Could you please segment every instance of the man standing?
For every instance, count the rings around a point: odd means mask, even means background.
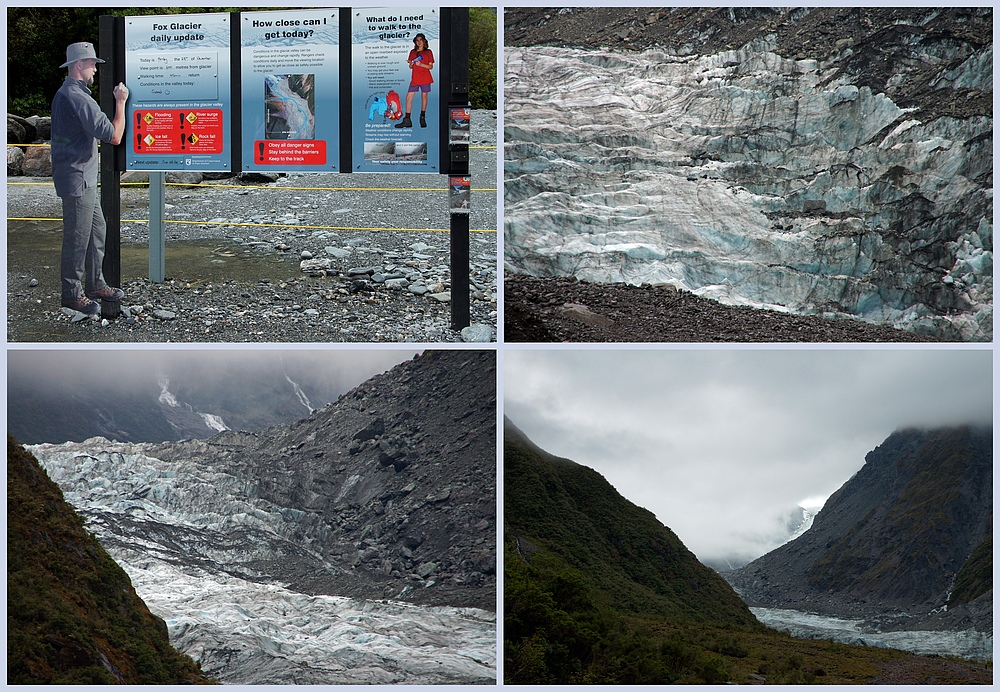
[[[88,86],[93,83],[98,63],[106,62],[97,58],[93,43],[81,42],[70,45],[66,52],[66,62],[59,67],[68,67],[68,75],[53,100],[51,130],[52,174],[57,194],[62,200],[64,226],[61,266],[62,288],[61,302],[63,306],[90,315],[96,314],[101,310],[96,300],[120,301],[125,295],[121,289],[108,286],[104,280],[102,267],[105,249],[106,223],[97,196],[98,169],[98,140],[116,145],[121,142],[125,128],[125,106],[129,91],[121,82],[113,90],[117,110],[112,121],[101,111]]]

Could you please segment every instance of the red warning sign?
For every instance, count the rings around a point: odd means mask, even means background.
[[[157,109],[143,110],[135,110],[134,136],[132,144],[135,153],[144,154],[220,154],[223,149],[223,118],[221,109]]]
[[[259,165],[325,165],[327,157],[326,140],[257,140],[254,144],[254,162]]]

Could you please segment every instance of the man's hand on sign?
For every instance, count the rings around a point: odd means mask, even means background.
[[[123,102],[127,101],[129,94],[129,89],[121,82],[113,88],[113,93],[117,101]]]

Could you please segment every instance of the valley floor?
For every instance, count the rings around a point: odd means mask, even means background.
[[[696,635],[700,645],[719,654],[729,675],[729,682],[743,684],[993,684],[992,663],[931,655],[919,655],[893,649],[852,645],[825,640],[800,639],[774,630],[751,633],[741,633],[705,628]],[[666,638],[676,636],[678,630],[668,625],[651,625],[653,632]]]
[[[828,319],[818,316],[802,316],[743,306],[731,306],[666,286],[631,286],[624,284],[590,284],[571,278],[538,278],[508,272],[504,277],[505,340],[512,342],[899,342],[928,341],[932,339],[889,327],[848,319]]]

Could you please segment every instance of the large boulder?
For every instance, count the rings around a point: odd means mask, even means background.
[[[165,182],[188,185],[197,185],[201,183],[203,179],[203,174],[195,171],[171,171],[166,173],[165,178]]]
[[[120,181],[121,184],[132,184],[141,183],[148,184],[149,180],[149,172],[145,171],[126,171],[121,174]]]
[[[22,168],[22,175],[36,177],[50,177],[52,173],[51,148],[44,146],[36,146],[32,147],[28,147],[25,153]]]
[[[24,152],[20,147],[12,146],[7,146],[7,177],[18,176],[22,175],[22,167],[24,159]]]
[[[48,141],[51,137],[51,117],[47,116],[39,116],[35,115],[24,119],[36,129],[35,140],[40,141]]]
[[[7,144],[16,144],[25,143],[27,134],[25,121],[19,117],[8,114],[7,119]]]
[[[26,119],[16,115],[8,114],[8,143],[30,143],[35,141],[37,137],[37,131],[34,125]],[[15,132],[19,135],[20,139],[16,141],[11,140],[12,123],[14,126]]]
[[[269,184],[277,181],[281,174],[277,173],[258,171],[239,172],[238,179],[241,184]]]

